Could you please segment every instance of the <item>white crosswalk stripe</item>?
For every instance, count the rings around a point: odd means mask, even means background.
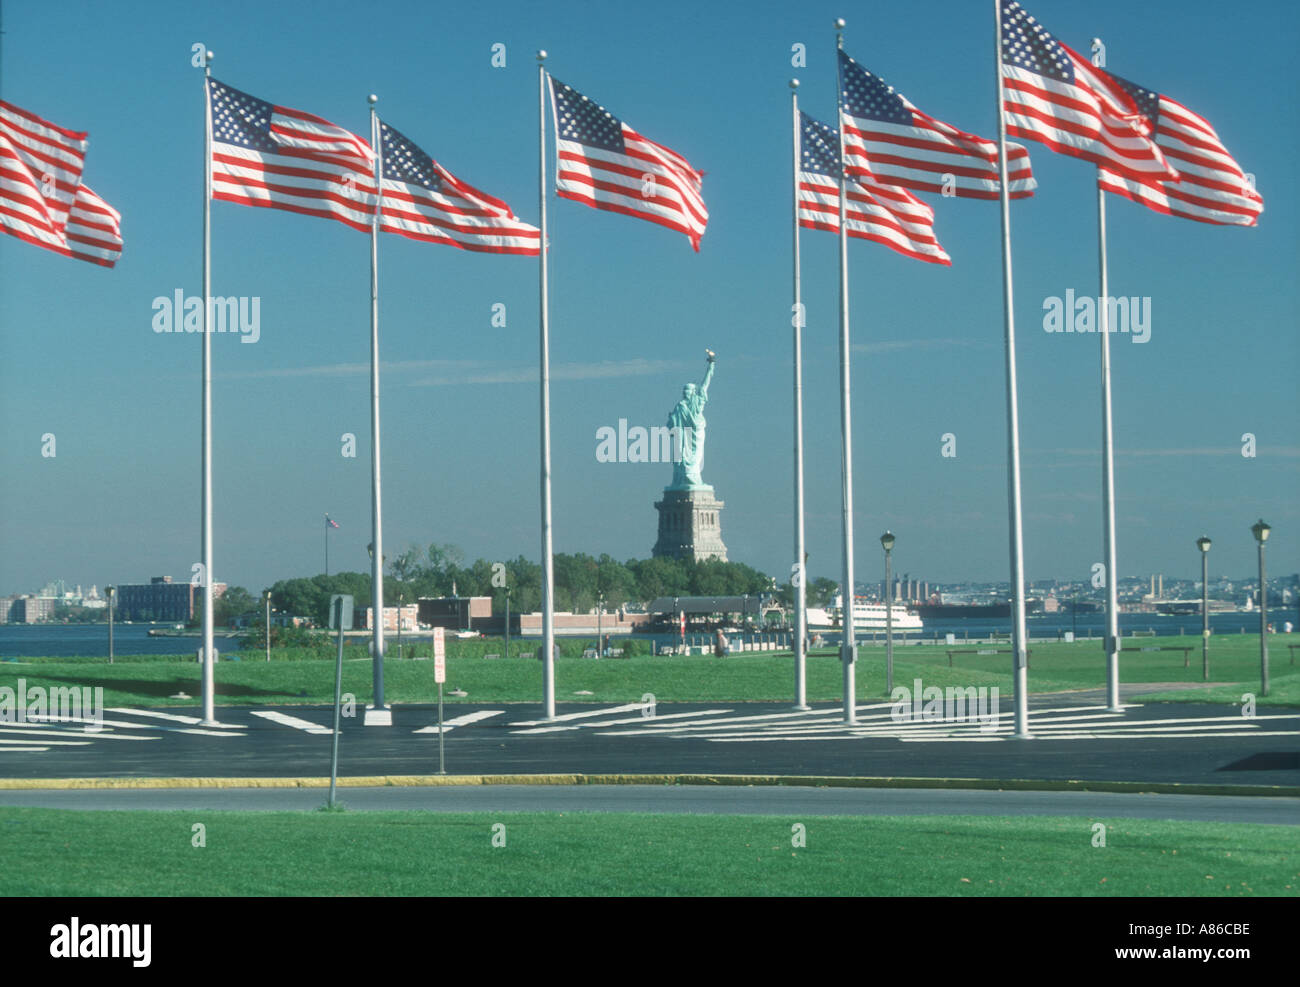
[[[502,715],[505,710],[480,710],[445,720],[442,725],[444,733],[460,726],[466,726],[476,722]],[[439,728],[435,723],[434,725],[417,729],[413,732],[417,734],[438,734]]]
[[[22,722],[5,721],[0,727],[0,753],[40,754],[63,748],[84,747],[103,742],[149,742],[161,740],[167,734],[176,733],[209,737],[234,738],[247,736],[239,725],[221,724],[208,728],[197,726],[201,721],[194,717],[151,710],[138,710],[114,707],[102,712],[115,714],[112,718],[105,716],[56,717],[48,715],[25,715]]]
[[[859,705],[855,725],[842,724],[840,707],[753,714],[726,709],[712,709],[647,717],[619,715],[644,708],[640,703],[568,714],[551,721],[522,721],[512,724],[514,734],[531,735],[596,729],[608,736],[696,739],[719,743],[808,742],[842,741],[848,739],[894,739],[911,743],[1003,741],[1013,735],[1013,713],[1005,708],[978,718],[973,702],[965,718],[894,720],[892,702]],[[1300,713],[1270,713],[1244,717],[1238,713],[1207,717],[1141,718],[1131,715],[1141,704],[1127,704],[1121,713],[1100,706],[1052,707],[1030,710],[1029,731],[1036,738],[1067,740],[1098,739],[1167,739],[1296,736],[1300,725]]]

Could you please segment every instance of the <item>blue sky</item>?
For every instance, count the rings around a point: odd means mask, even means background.
[[[186,575],[199,554],[199,337],[152,332],[153,298],[200,291],[203,93],[190,45],[215,50],[214,76],[249,93],[367,133],[367,93],[378,93],[380,114],[460,177],[507,201],[524,221],[538,221],[535,49],[548,48],[553,73],[701,168],[711,221],[699,254],[670,230],[550,197],[555,549],[645,558],[656,537],[655,501],[672,467],[596,461],[598,427],[663,423],[685,380],[700,378],[705,346],[717,351],[704,476],[724,502],[723,534],[732,558],[784,575],[792,562],[789,77],[801,78],[801,109],[834,119],[834,16],[847,18],[846,50],[929,113],[965,129],[995,137],[990,3],[949,3],[864,8],[846,3],[558,3],[374,4],[363,18],[345,3],[55,3],[4,6],[3,98],[64,126],[90,131],[85,181],[123,213],[125,256],[111,272],[0,238],[0,594],[31,590],[54,576],[89,585]],[[1278,1],[1235,10],[1209,2],[1033,1],[1028,9],[1078,51],[1100,34],[1116,73],[1171,95],[1209,119],[1265,197],[1258,229],[1219,228],[1159,215],[1114,197],[1108,205],[1111,293],[1151,298],[1151,341],[1113,340],[1120,573],[1195,573],[1197,534],[1212,536],[1211,571],[1245,575],[1255,566],[1249,525],[1261,514],[1273,525],[1270,572],[1300,570],[1297,224],[1296,6]],[[336,222],[213,203],[213,293],[261,298],[260,341],[214,336],[215,578],[257,589],[279,578],[322,570],[323,513],[336,517],[330,568],[365,569],[369,537],[368,238]],[[879,532],[896,531],[896,568],[933,580],[1006,579],[1005,417],[997,205],[936,199],[936,232],[954,261],[950,270],[909,260],[872,243],[850,243],[857,573],[871,579],[880,565]],[[454,542],[472,559],[539,556],[536,259],[480,255],[386,236],[380,246],[385,547],[390,556],[410,543]],[[1043,332],[1044,298],[1097,291],[1095,200],[1090,166],[1029,142],[1039,193],[1012,207],[1023,455],[1027,576],[1084,579],[1101,556],[1098,337]],[[807,515],[812,574],[840,571],[836,241],[832,235],[805,230]],[[340,455],[342,433],[357,435],[357,458]],[[945,432],[956,434],[957,457],[940,457]],[[806,45],[807,67],[791,67],[793,44]],[[41,457],[43,434],[56,434],[57,456]],[[1244,432],[1257,436],[1257,456],[1241,456]],[[506,67],[491,66],[493,44],[506,45]],[[506,305],[506,327],[490,324],[495,303]]]

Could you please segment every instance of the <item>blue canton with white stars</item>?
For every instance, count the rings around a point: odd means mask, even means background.
[[[800,111],[801,125],[801,170],[828,176],[838,181],[840,177],[839,137],[836,130],[810,116],[806,112]]]
[[[1160,95],[1137,84],[1113,75],[1110,77],[1133,98],[1140,112],[1150,120],[1153,130],[1158,126]]]
[[[871,119],[908,126],[913,125],[913,117],[900,95],[878,77],[860,66],[842,50],[838,52],[842,84],[841,97],[843,107],[851,116]]]
[[[382,157],[382,176],[386,179],[419,186],[434,191],[441,191],[442,181],[431,157],[398,131],[381,121],[380,130]]]
[[[1075,78],[1074,67],[1065,51],[1045,29],[1014,0],[1002,2],[1002,62],[1063,82],[1073,83]]]
[[[277,152],[281,148],[270,136],[271,119],[274,111],[273,105],[233,88],[220,83],[214,79],[208,79],[211,103],[213,140],[244,147],[256,151]]]
[[[560,137],[589,146],[618,153],[626,153],[621,121],[592,100],[551,76],[555,95],[555,109]]]

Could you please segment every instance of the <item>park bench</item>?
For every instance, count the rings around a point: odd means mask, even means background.
[[[1005,649],[988,648],[984,649],[949,649],[945,651],[948,657],[949,666],[952,667],[953,663],[952,659],[954,654],[998,655],[999,654],[1014,654],[1014,649]],[[1027,649],[1026,654],[1026,668],[1030,667],[1029,658],[1033,651]]]
[[[499,659],[501,656],[498,654],[484,654],[484,659]]]
[[[1151,652],[1174,651],[1182,651],[1184,655],[1184,668],[1189,668],[1189,656],[1191,651],[1194,650],[1194,646],[1143,646],[1139,647],[1123,647],[1119,650],[1123,652]]]

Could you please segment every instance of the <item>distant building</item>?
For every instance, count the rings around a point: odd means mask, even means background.
[[[399,610],[400,608],[401,630],[406,631],[415,631],[418,627],[418,604],[409,604],[399,607],[383,607],[384,631],[396,633],[398,629]],[[364,629],[372,629],[374,625],[372,620],[373,608],[368,606],[361,609],[359,628]]]
[[[454,630],[467,630],[475,628],[474,621],[492,617],[492,598],[488,596],[464,597],[455,596],[435,598],[420,598],[417,602],[419,623],[432,627],[441,627]]]
[[[174,583],[170,576],[152,577],[149,584],[121,584],[116,587],[113,605],[115,620],[136,621],[186,622],[194,618],[196,603],[201,607],[202,587],[188,582]],[[222,597],[227,587],[225,583],[213,583],[213,599]]]
[[[6,623],[13,619],[17,619],[12,616],[13,610],[17,601],[17,597],[0,597],[0,623]]]

